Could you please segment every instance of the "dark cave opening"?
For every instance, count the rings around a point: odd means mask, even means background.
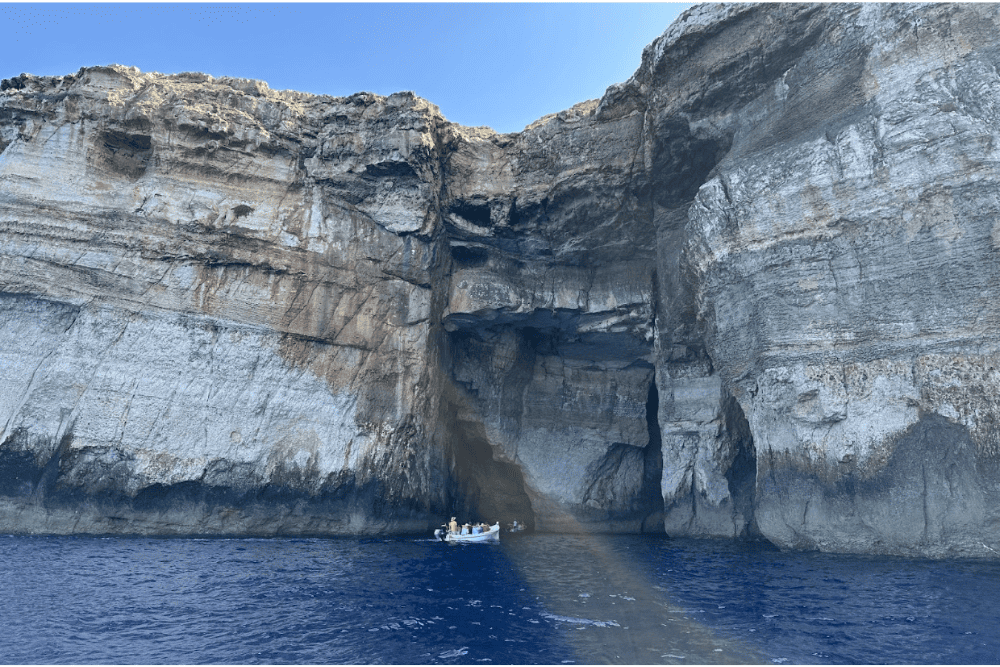
[[[726,474],[730,495],[733,500],[734,508],[746,521],[742,537],[755,537],[759,535],[754,512],[757,468],[755,448],[749,424],[743,411],[736,398],[730,395],[724,400],[723,411],[726,428],[735,448],[735,456]]]
[[[152,138],[150,135],[121,132],[116,130],[107,130],[98,136],[98,162],[112,172],[136,180],[144,174],[151,160],[153,152]]]
[[[491,224],[491,212],[488,203],[463,201],[459,201],[451,206],[450,211],[454,214],[459,216],[468,222],[478,227],[488,228]]]
[[[449,248],[453,259],[461,268],[473,268],[485,265],[489,258],[489,254],[486,248],[474,246],[454,245]]]
[[[654,375],[651,381],[647,396],[646,407],[646,419],[649,438],[649,445],[655,448],[658,453],[661,450],[662,442],[658,419],[659,401],[659,396]]]
[[[664,532],[663,513],[663,501],[661,489],[662,463],[662,438],[658,419],[659,405],[659,395],[654,374],[650,382],[646,404],[646,419],[649,441],[644,451],[644,471],[642,503],[646,515],[643,522],[643,532]]]

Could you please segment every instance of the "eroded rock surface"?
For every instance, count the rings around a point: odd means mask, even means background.
[[[696,6],[646,49],[636,75],[603,95],[508,135],[450,124],[434,106],[409,93],[334,98],[271,90],[259,82],[194,74],[158,75],[112,65],[58,78],[5,79],[0,99],[0,531],[286,534],[427,530],[447,517],[524,522],[538,530],[665,531],[671,535],[765,538],[783,547],[883,553],[993,556],[1000,552],[997,262],[1000,13],[991,5],[741,5]]]
[[[436,357],[429,355],[436,246],[412,234],[434,223],[440,186],[437,110],[409,94],[382,99],[364,94],[341,100],[270,91],[259,82],[181,75],[167,77],[116,67],[90,69],[62,79],[30,79],[3,100],[5,149],[0,157],[2,216],[2,438],[10,508],[2,514],[3,530],[255,533],[368,531],[425,527],[429,511],[445,512],[447,464],[440,449],[422,445],[438,412]]]
[[[997,93],[1000,89],[996,6],[863,5],[833,7],[814,45],[731,120],[734,131],[730,149],[689,208],[686,254],[709,353],[723,384],[736,397],[748,420],[757,454],[755,520],[763,535],[782,546],[885,553],[992,556],[1000,538],[1000,517],[997,436],[997,243]]]

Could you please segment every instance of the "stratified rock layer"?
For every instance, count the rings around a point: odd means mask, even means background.
[[[992,555],[1000,535],[1000,489],[998,437],[998,246],[997,96],[1000,86],[996,6],[867,5],[837,8],[838,26],[828,23],[816,44],[733,119],[733,144],[689,209],[687,254],[710,353],[724,384],[733,392],[747,416],[757,452],[756,522],[766,537],[785,546],[896,553]]]
[[[425,427],[435,422],[438,406],[436,359],[429,344],[436,246],[408,234],[434,222],[440,186],[435,109],[409,94],[382,99],[362,94],[342,101],[269,91],[262,83],[187,75],[167,77],[111,66],[60,79],[33,79],[5,99],[2,206],[2,400],[4,469],[10,506],[1,519],[4,530],[255,533],[366,531],[426,527],[429,511],[445,512],[447,466],[440,448],[424,447]]]
[[[646,50],[635,76],[592,100],[508,135],[448,123],[434,106],[408,93],[333,98],[270,90],[260,82],[185,74],[164,76],[113,65],[59,78],[16,77],[0,88],[0,531],[315,534],[428,530],[447,517],[523,522],[538,530],[664,531],[671,535],[765,538],[783,547],[900,554],[995,556],[1000,550],[1000,390],[997,157],[1000,98],[1000,11],[989,5],[776,5],[702,5],[687,12]]]

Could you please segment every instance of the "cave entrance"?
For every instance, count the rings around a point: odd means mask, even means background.
[[[483,423],[453,418],[450,430],[452,446],[453,474],[452,515],[462,521],[499,523],[504,527],[516,520],[530,530],[534,529],[535,519],[530,500],[524,488],[523,475],[517,465],[495,460]]]

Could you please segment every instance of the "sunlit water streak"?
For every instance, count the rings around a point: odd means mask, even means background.
[[[728,664],[764,661],[763,655],[738,639],[720,636],[689,616],[685,610],[672,602],[662,586],[658,586],[653,571],[643,564],[649,547],[660,542],[633,536],[619,537],[595,535],[539,535],[523,540],[513,540],[504,547],[521,575],[549,612],[545,617],[555,622],[573,648],[576,659],[582,663],[641,664],[669,663]]]
[[[669,540],[663,537],[530,535],[496,545],[447,545],[412,538],[235,540],[60,537],[0,537],[0,628],[0,663],[344,663],[485,664],[789,662],[798,663],[1000,663],[1000,624],[993,605],[1000,596],[1000,563],[916,560],[784,553],[732,543]]]

